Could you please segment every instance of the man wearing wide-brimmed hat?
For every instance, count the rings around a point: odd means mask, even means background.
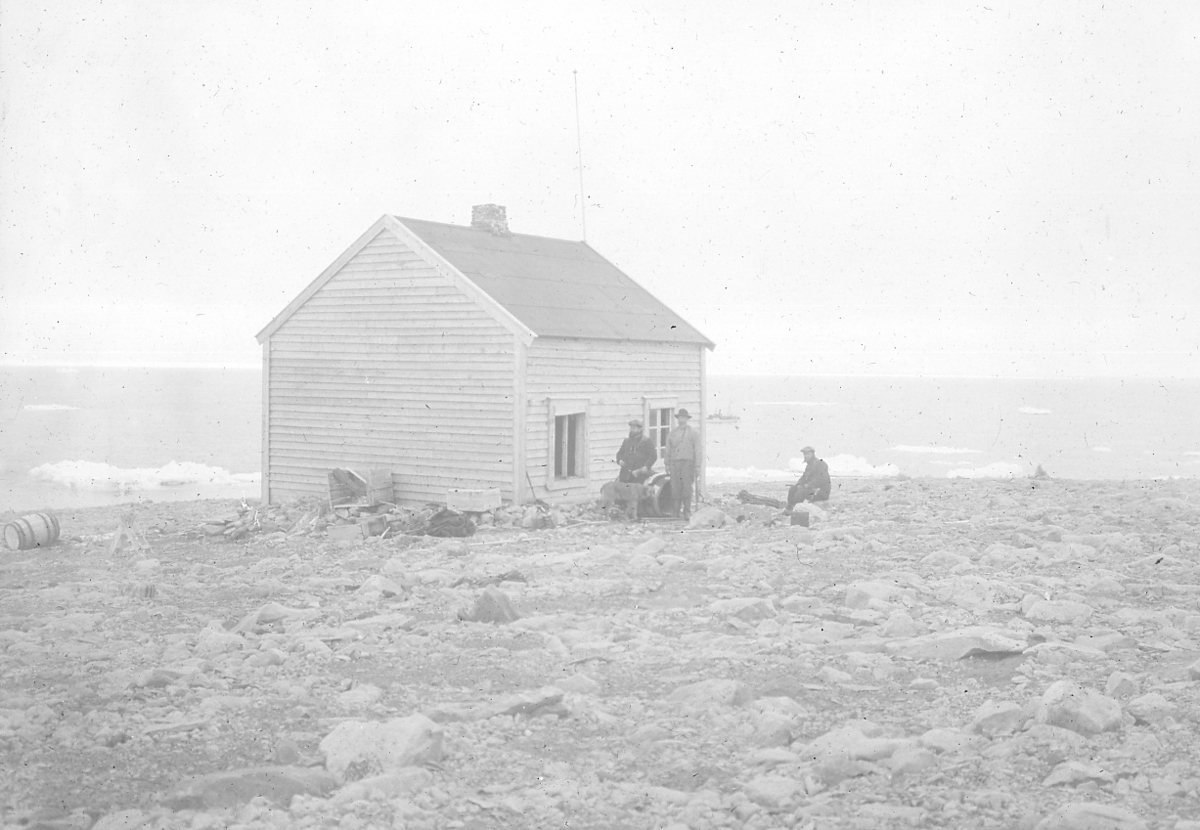
[[[623,442],[616,456],[616,461],[620,467],[618,482],[642,483],[651,475],[653,465],[657,459],[657,451],[653,439],[645,435],[642,419],[629,420],[629,435]]]
[[[702,459],[701,437],[699,431],[690,426],[690,413],[682,408],[676,412],[677,426],[669,432],[664,458],[670,477],[670,487],[673,515],[677,517],[689,518],[697,465]]]
[[[785,513],[791,513],[795,504],[806,501],[812,502],[828,500],[831,488],[831,481],[827,464],[823,460],[816,458],[815,449],[811,446],[806,446],[801,450],[805,463],[805,471],[795,485],[788,489],[788,503]]]

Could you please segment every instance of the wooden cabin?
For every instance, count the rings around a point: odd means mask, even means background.
[[[594,498],[602,484],[616,477],[615,455],[634,416],[643,418],[648,432],[663,446],[676,408],[688,408],[695,428],[705,429],[705,354],[714,344],[584,242],[510,233],[503,205],[475,206],[470,227],[385,215],[375,222],[256,336],[263,348],[262,498],[266,502],[326,493],[328,470],[389,468],[397,501],[444,502],[450,489],[499,489],[505,501],[571,502]]]

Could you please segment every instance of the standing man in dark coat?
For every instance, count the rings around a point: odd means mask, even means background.
[[[690,413],[681,407],[676,413],[677,425],[668,435],[665,457],[666,464],[670,475],[670,491],[674,516],[679,517],[682,509],[682,517],[686,519],[690,517],[690,510],[697,464],[702,461],[702,445],[699,431],[690,427]]]
[[[812,502],[828,500],[831,488],[831,481],[827,464],[823,460],[816,458],[814,447],[806,446],[801,451],[805,461],[805,470],[796,484],[789,488],[788,495],[788,503],[785,513],[791,513],[796,503],[808,501]]]
[[[620,467],[618,481],[629,483],[642,483],[650,476],[652,468],[657,458],[657,452],[653,439],[644,434],[642,420],[634,419],[629,422],[630,431],[628,436],[623,442],[615,458]]]

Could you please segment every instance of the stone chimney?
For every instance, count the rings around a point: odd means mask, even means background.
[[[510,236],[512,232],[508,229],[505,206],[492,204],[473,205],[471,224],[472,228],[488,231],[494,235],[501,236]]]

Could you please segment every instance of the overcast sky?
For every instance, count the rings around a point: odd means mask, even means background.
[[[710,372],[1032,376],[1097,375],[1200,376],[1200,4],[1193,2],[775,2],[495,3],[101,2],[6,0],[0,8],[3,129],[0,186],[0,360],[9,362],[257,364],[261,354],[253,335],[383,213],[468,225],[473,203],[503,203],[515,232],[578,239],[582,237],[573,82],[578,79],[588,242],[717,342]]]

